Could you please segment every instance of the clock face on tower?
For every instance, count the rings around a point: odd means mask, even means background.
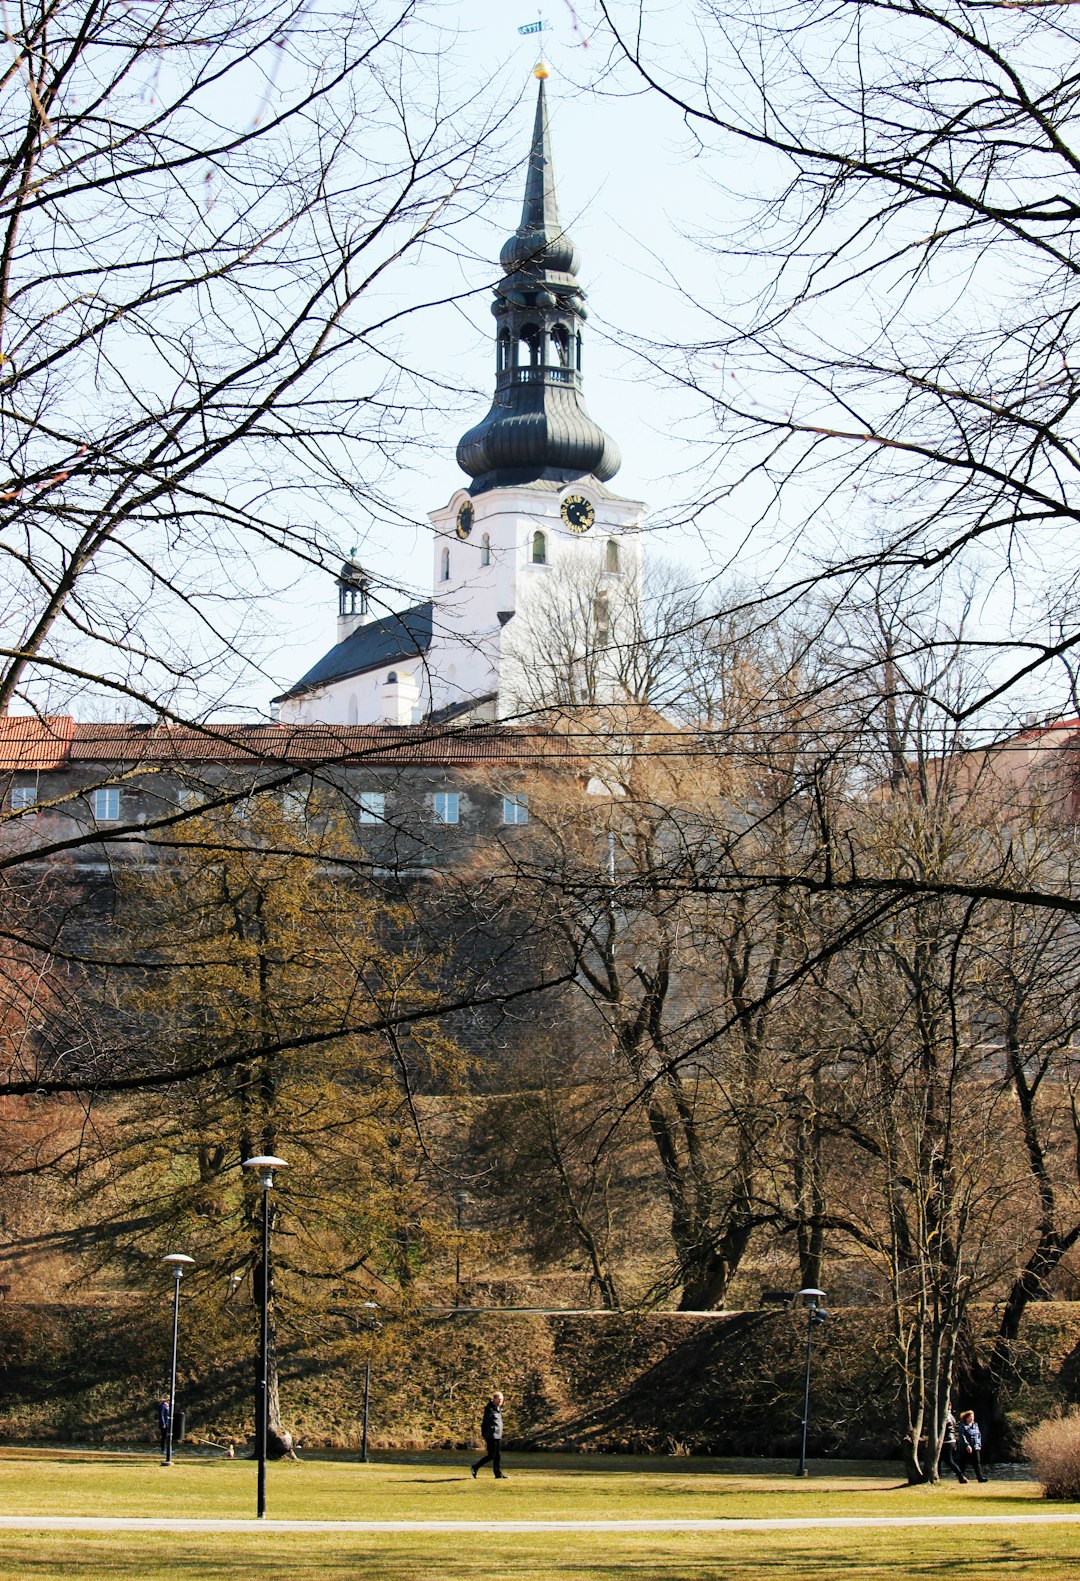
[[[471,533],[474,523],[475,515],[472,501],[466,501],[461,506],[457,514],[455,531],[459,539],[466,539]]]
[[[580,534],[588,531],[593,525],[595,518],[594,510],[589,501],[582,496],[573,494],[567,496],[562,503],[560,513],[563,521],[572,532]]]

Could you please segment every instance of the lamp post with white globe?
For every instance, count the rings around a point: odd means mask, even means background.
[[[161,1260],[172,1272],[174,1284],[170,1379],[168,1406],[169,1413],[166,1434],[164,1466],[172,1466],[176,1399],[176,1385],[180,1291],[181,1281],[187,1268],[194,1266],[194,1259],[184,1254],[170,1253],[163,1256]]]

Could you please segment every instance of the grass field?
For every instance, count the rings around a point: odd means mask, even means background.
[[[283,1534],[257,1528],[248,1534],[2,1533],[1,1581],[166,1581],[236,1581],[238,1575],[258,1581],[488,1581],[526,1577],[531,1581],[697,1581],[852,1578],[856,1581],[904,1581],[917,1577],[1057,1581],[1076,1573],[1080,1528],[1074,1526],[697,1533]],[[770,1465],[681,1459],[646,1461],[600,1457],[508,1457],[508,1481],[471,1480],[466,1457],[432,1455],[373,1462],[311,1460],[269,1468],[269,1515],[295,1519],[541,1519],[880,1516],[989,1513],[1005,1515],[1079,1507],[1044,1505],[1031,1483],[1008,1481],[932,1490],[903,1487],[893,1467],[831,1466],[802,1482]],[[170,1471],[146,1455],[10,1450],[0,1451],[0,1513],[11,1515],[246,1517],[254,1514],[255,1474],[250,1462],[180,1458]]]

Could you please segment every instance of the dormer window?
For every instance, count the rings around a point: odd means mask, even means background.
[[[538,530],[533,533],[532,542],[531,563],[538,565],[547,565],[547,549],[546,536],[543,531]]]
[[[619,556],[619,544],[613,539],[609,539],[606,544],[605,555],[605,572],[618,574],[620,569]]]

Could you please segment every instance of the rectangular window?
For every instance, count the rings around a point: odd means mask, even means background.
[[[120,815],[120,790],[112,786],[93,790],[93,811],[96,822],[113,821],[118,820]]]
[[[360,792],[358,800],[358,812],[359,822],[363,824],[372,824],[385,822],[385,792]]]
[[[526,795],[503,796],[503,825],[524,825],[528,823],[528,799]]]
[[[433,802],[434,814],[436,821],[446,824],[457,824],[459,820],[459,795],[455,792],[433,793]]]
[[[24,810],[36,805],[38,794],[36,785],[30,784],[23,784],[12,787],[10,798],[10,806],[12,811]]]
[[[282,799],[282,811],[289,820],[302,821],[308,816],[310,791],[296,787],[291,787],[283,792]]]

